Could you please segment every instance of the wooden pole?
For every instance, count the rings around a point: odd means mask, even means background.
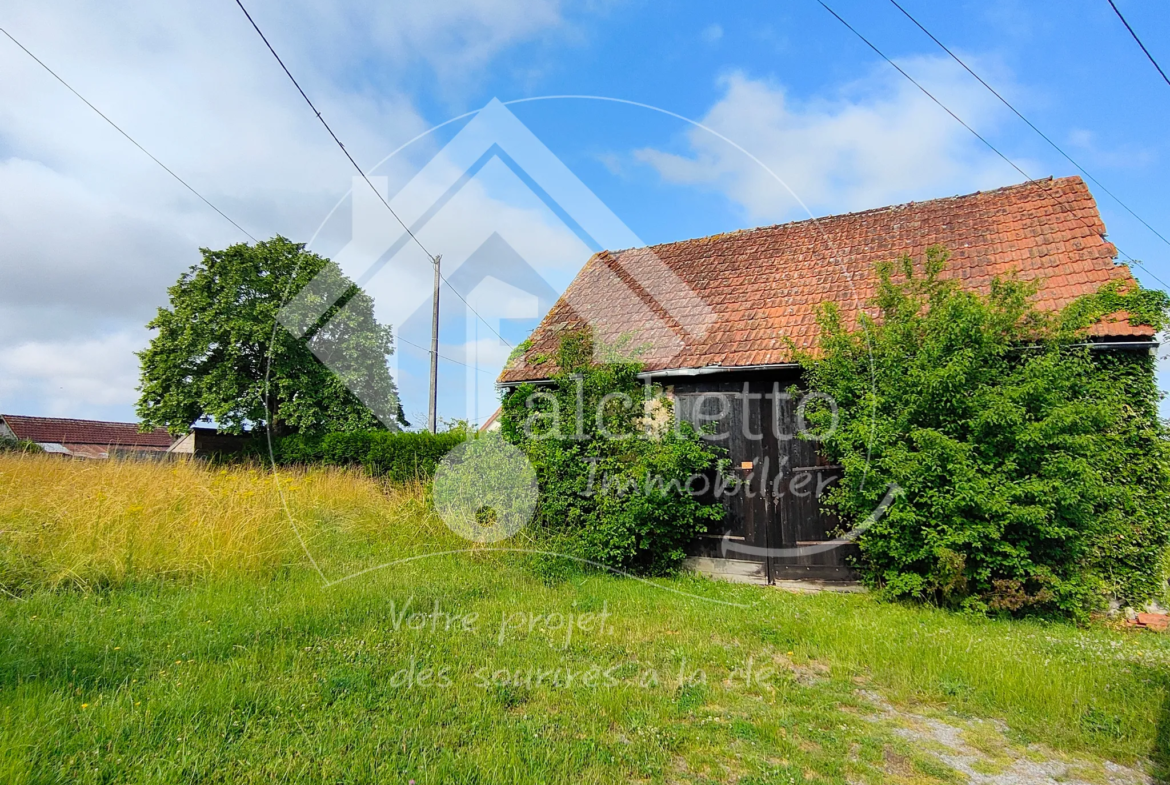
[[[430,361],[430,375],[428,424],[429,430],[432,434],[437,433],[437,386],[438,364],[439,328],[440,315],[439,306],[440,284],[440,271],[441,255],[435,255],[434,260],[432,326]]]

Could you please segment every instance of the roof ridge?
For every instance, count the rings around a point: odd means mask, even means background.
[[[141,430],[141,423],[61,418],[32,415],[0,414],[0,418],[15,437],[39,443],[47,443],[141,447],[167,447],[174,441],[165,428],[156,428],[146,431]]]
[[[607,254],[623,254],[632,251],[649,250],[705,240],[711,240],[772,230],[868,215],[875,215],[925,205],[1004,193],[1042,182],[1076,182],[1084,186],[1083,179],[1076,175],[1058,178],[1050,175],[985,191],[979,191],[918,201],[913,201],[856,211],[834,214],[754,227],[749,227],[657,244],[619,249],[607,249],[600,252]]]
[[[37,415],[26,415],[8,414],[0,413],[0,419],[16,418],[26,420],[39,420],[57,423],[79,423],[89,425],[124,426],[138,428],[140,423],[120,421],[109,421],[69,418],[52,417]],[[161,427],[155,429],[155,431],[162,430]],[[141,433],[151,433],[149,431]]]
[[[561,330],[592,326],[604,340],[640,333],[663,353],[644,362],[647,371],[720,365],[730,368],[790,362],[792,347],[814,350],[820,333],[816,309],[824,302],[838,302],[845,323],[853,326],[876,292],[874,265],[903,253],[919,254],[930,245],[943,244],[953,253],[946,273],[968,290],[987,292],[996,276],[1013,275],[1040,283],[1033,301],[1043,310],[1053,311],[1113,280],[1133,281],[1130,270],[1115,265],[1116,248],[1109,242],[1093,195],[1081,177],[1035,179],[992,190],[908,203],[648,247],[637,253],[606,251],[595,254],[531,335],[532,348],[499,375],[504,384],[549,377],[553,366],[528,364],[531,354],[553,352]],[[702,319],[702,330],[673,332],[672,320],[655,320],[642,309],[630,309],[614,294],[612,277],[599,268],[616,264],[629,272],[646,292],[645,278],[660,306],[673,316]],[[1152,328],[1126,322],[1096,327],[1093,335],[1141,342],[1150,340]],[[657,266],[633,272],[653,255],[686,286],[679,287]],[[695,292],[708,310],[699,312],[690,299],[679,299],[675,292]]]

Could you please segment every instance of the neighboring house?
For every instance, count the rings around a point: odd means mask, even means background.
[[[197,426],[191,428],[188,433],[177,439],[168,451],[173,455],[206,458],[212,456],[238,454],[252,447],[253,439],[249,434],[238,435],[221,433],[213,426]]]
[[[992,191],[797,222],[638,249],[595,254],[532,335],[530,347],[500,374],[498,385],[508,390],[523,382],[540,383],[553,375],[559,334],[589,326],[602,341],[649,333],[656,340],[669,331],[678,351],[647,361],[644,375],[666,386],[681,418],[694,423],[716,422],[733,467],[753,493],[725,498],[727,514],[722,531],[709,535],[694,548],[701,568],[743,580],[770,582],[783,579],[849,580],[855,576],[847,563],[856,546],[828,546],[838,522],[819,502],[819,493],[842,475],[839,467],[828,465],[812,442],[794,438],[797,402],[778,395],[802,378],[789,348],[814,349],[818,337],[817,307],[825,301],[837,302],[846,324],[856,324],[858,313],[875,294],[875,263],[907,253],[919,260],[930,245],[943,244],[952,255],[943,276],[960,279],[965,287],[987,293],[993,278],[1013,272],[1040,285],[1035,301],[1041,309],[1057,309],[1113,280],[1134,281],[1128,268],[1114,263],[1116,248],[1105,240],[1106,229],[1086,185],[1077,177],[1031,182]],[[1116,315],[1093,327],[1092,342],[1101,350],[1151,352],[1156,346],[1153,330]],[[677,317],[702,311],[704,330],[687,329]],[[806,492],[766,493],[798,485]],[[702,299],[696,310],[692,292]],[[653,320],[667,326],[646,327]]]
[[[48,453],[77,458],[91,459],[126,458],[158,458],[164,456],[173,441],[165,429],[157,429],[151,432],[139,432],[138,424],[10,415],[0,415],[0,436],[35,442]]]
[[[497,408],[484,422],[479,428],[479,432],[499,431],[501,428],[500,418],[502,414],[502,408]]]

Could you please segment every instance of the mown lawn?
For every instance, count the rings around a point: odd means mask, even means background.
[[[255,522],[289,521],[263,473],[217,473],[189,467],[89,467],[0,458],[0,583],[9,594],[0,606],[0,782],[717,782],[947,782],[964,780],[882,704],[958,726],[994,763],[1008,752],[1076,758],[1083,779],[1106,781],[1102,760],[1157,769],[1156,738],[1170,734],[1170,637],[1051,623],[990,620],[876,602],[867,596],[799,595],[685,577],[645,582],[594,572],[557,558],[512,552],[453,553],[402,561],[326,586],[291,534],[275,527],[262,536],[208,534],[227,519],[251,510]],[[418,490],[387,492],[355,474],[319,472],[282,478],[293,521],[330,581],[391,561],[466,547],[435,522]],[[166,534],[141,517],[146,509],[187,527],[187,539],[158,540]],[[104,517],[81,521],[86,493],[103,493]],[[232,562],[183,544],[202,534],[209,548],[235,548]],[[1006,722],[991,741],[982,719]],[[166,497],[167,475],[183,495]]]

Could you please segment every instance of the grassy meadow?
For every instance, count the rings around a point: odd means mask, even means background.
[[[471,548],[434,517],[424,486],[386,486],[356,473],[325,469],[274,475],[261,468],[219,469],[188,463],[69,462],[41,455],[0,457],[0,782],[294,782],[465,783],[550,782],[929,783],[965,782],[964,766],[988,777],[1011,774],[1016,761],[1061,761],[1073,781],[1122,782],[1111,763],[1165,778],[1170,732],[1170,636],[1048,622],[992,620],[876,601],[865,595],[796,595],[769,588],[722,584],[691,576],[649,581],[615,576],[536,552],[548,547],[522,534],[503,549]],[[971,763],[936,732],[953,727]]]

